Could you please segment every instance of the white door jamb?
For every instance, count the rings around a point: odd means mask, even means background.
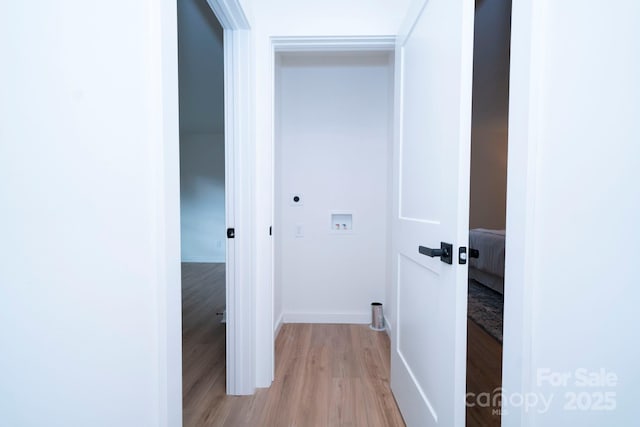
[[[542,33],[540,23],[542,5],[534,0],[524,0],[513,4],[512,15],[509,104],[506,235],[505,284],[504,315],[504,327],[502,381],[502,390],[524,396],[533,386],[531,351],[532,312],[533,306],[532,291],[535,280],[533,263],[535,246],[534,225],[536,190],[537,149],[539,120],[542,55]],[[527,413],[523,408],[509,405],[509,399],[503,398],[504,407],[503,426],[515,426],[528,425]]]
[[[236,395],[254,394],[255,389],[255,364],[253,350],[254,339],[252,293],[252,257],[251,248],[252,212],[251,169],[254,165],[251,161],[250,106],[251,98],[250,89],[250,27],[245,14],[238,0],[206,0],[224,29],[224,40],[225,134],[225,171],[226,223],[228,228],[235,228],[235,237],[227,240],[226,299],[226,350],[227,394]]]

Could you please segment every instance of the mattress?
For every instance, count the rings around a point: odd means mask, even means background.
[[[483,284],[503,294],[505,251],[505,231],[478,228],[470,230],[469,235],[469,248],[476,249],[480,252],[478,258],[470,258],[469,264],[470,268],[468,275]]]

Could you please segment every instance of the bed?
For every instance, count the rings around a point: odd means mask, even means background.
[[[478,228],[469,230],[469,242],[470,254],[474,248],[478,253],[478,258],[471,257],[469,263],[469,278],[473,279],[481,284],[502,294],[504,293],[504,271],[505,249],[505,230],[496,230]]]

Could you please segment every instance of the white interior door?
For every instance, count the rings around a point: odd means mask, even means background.
[[[399,37],[396,52],[396,94],[395,188],[393,224],[393,249],[395,273],[395,323],[392,336],[392,362],[391,383],[394,394],[408,426],[464,426],[465,408],[467,266],[459,264],[458,251],[468,241],[469,177],[473,24],[474,2],[470,0],[430,0],[417,2],[409,14],[404,33]],[[442,242],[451,243],[452,265],[438,258],[419,253],[419,246],[440,249]]]

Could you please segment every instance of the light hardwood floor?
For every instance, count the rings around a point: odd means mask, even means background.
[[[488,391],[493,397],[495,389],[501,387],[502,346],[499,342],[471,320],[468,320],[467,383],[467,392],[476,395]],[[500,426],[501,415],[492,411],[500,408],[476,406],[467,408],[466,426],[471,427],[485,427]]]
[[[223,310],[225,305],[225,264],[191,263],[182,263],[182,278],[183,384],[183,420],[185,426],[196,425],[201,413],[205,408],[216,404],[225,398],[225,328],[216,313]]]
[[[225,328],[215,313],[224,310],[224,264],[198,264],[184,263],[182,272],[183,328],[183,374],[184,426],[338,426],[342,425],[365,426],[400,426],[404,425],[388,385],[389,373],[389,342],[386,334],[372,331],[362,325],[316,325],[296,324],[284,325],[276,343],[276,378],[271,388],[259,390],[254,396],[240,397],[227,396],[225,392]],[[492,391],[501,385],[501,345],[472,321],[468,321],[467,391],[476,393]],[[488,408],[467,408],[467,426],[499,426],[501,418]]]
[[[372,331],[365,325],[350,325],[288,324],[283,326],[276,341],[276,364],[275,379],[270,389],[260,389],[254,396],[229,396],[225,395],[224,327],[214,315],[224,307],[224,264],[183,264],[183,364],[184,426],[250,426],[254,427],[323,426],[404,426],[404,424],[389,387],[389,341],[386,334]]]

